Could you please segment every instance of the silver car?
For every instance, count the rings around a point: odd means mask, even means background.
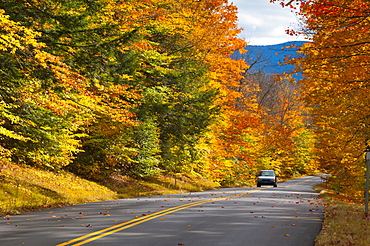
[[[261,185],[272,185],[275,187],[277,187],[277,178],[278,176],[276,175],[274,170],[261,170],[259,174],[257,176],[257,187],[261,187]]]

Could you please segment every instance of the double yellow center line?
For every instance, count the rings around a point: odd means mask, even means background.
[[[220,197],[201,201],[194,202],[174,207],[170,208],[145,216],[141,217],[122,223],[100,230],[77,238],[71,240],[57,245],[55,246],[65,246],[70,245],[77,246],[82,245],[117,232],[121,231],[134,226],[156,218],[162,216],[182,210],[193,207],[203,204],[212,202],[220,200],[226,200],[235,197],[240,197],[260,190],[267,189],[266,188],[260,188],[252,190],[242,193],[224,197]],[[297,185],[303,183],[311,181],[312,179],[304,181],[288,186],[282,188],[285,188]]]
[[[87,243],[109,235],[126,229],[142,223],[156,218],[162,216],[182,210],[193,207],[203,204],[220,200],[226,200],[234,197],[238,197],[242,196],[261,190],[266,188],[260,188],[246,192],[225,197],[221,197],[200,201],[190,203],[174,207],[167,209],[145,216],[141,217],[122,223],[100,230],[80,237],[71,240],[57,245],[55,246],[64,246],[71,245],[75,246],[82,245]]]

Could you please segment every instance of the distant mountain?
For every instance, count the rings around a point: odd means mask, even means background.
[[[250,45],[246,47],[247,52],[245,54],[241,54],[238,52],[234,54],[234,59],[246,59],[247,64],[251,65],[250,72],[254,73],[255,72],[260,71],[264,73],[273,74],[281,73],[289,70],[294,67],[291,65],[280,65],[284,62],[284,58],[288,56],[295,57],[299,57],[295,52],[299,49],[296,47],[300,47],[307,42],[303,41],[293,41],[280,44],[270,45]]]

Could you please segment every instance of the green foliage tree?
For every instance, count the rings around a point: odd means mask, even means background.
[[[228,56],[236,49],[242,48],[245,42],[236,38],[237,33],[235,8],[224,0],[213,0],[206,3],[189,1],[118,1],[104,0],[92,1],[10,0],[0,2],[0,6],[11,21],[25,36],[16,38],[25,43],[26,49],[5,45],[6,49],[0,58],[4,61],[2,69],[7,76],[5,80],[4,95],[3,118],[10,119],[3,129],[8,149],[14,150],[13,161],[56,169],[65,166],[78,174],[97,179],[109,175],[113,172],[142,176],[151,174],[160,167],[172,171],[189,168],[198,156],[195,146],[226,100],[218,100],[219,93],[227,94],[225,85],[233,82],[232,76],[242,69],[241,62],[234,62]]]

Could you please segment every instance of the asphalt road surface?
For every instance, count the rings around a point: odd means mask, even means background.
[[[279,183],[277,189],[267,185],[260,188],[231,188],[193,193],[114,200],[91,203],[0,218],[0,246],[6,246],[29,245],[36,246],[56,245],[61,246],[77,245],[164,246],[174,246],[178,245],[193,246],[215,246],[219,245],[236,246],[303,246],[314,245],[314,240],[321,228],[323,217],[323,207],[317,193],[313,192],[312,186],[322,181],[320,176],[310,176]]]

